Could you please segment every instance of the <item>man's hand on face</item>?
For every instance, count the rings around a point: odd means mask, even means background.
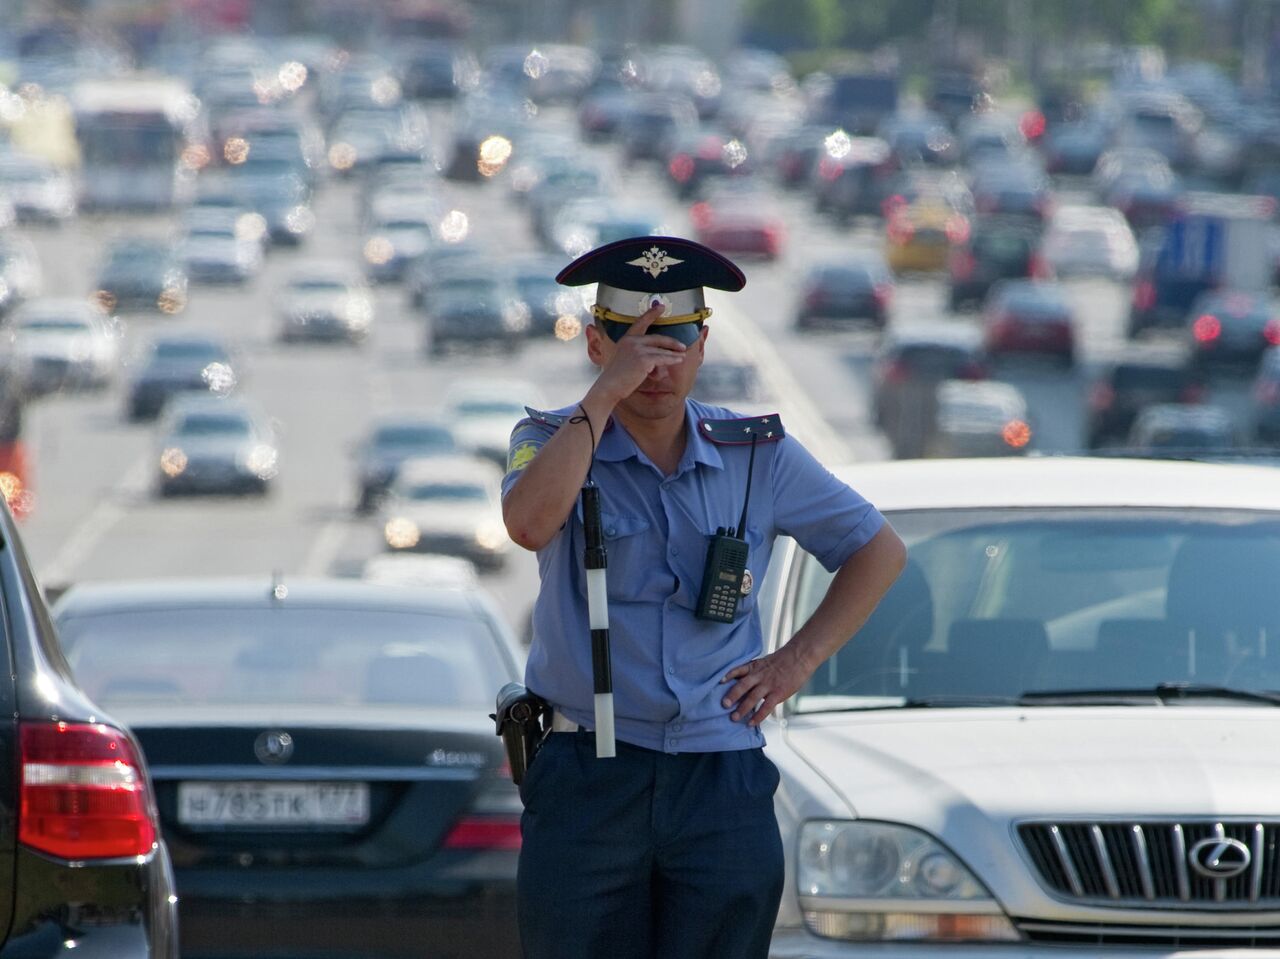
[[[598,385],[616,402],[630,396],[657,369],[678,364],[683,361],[687,348],[683,343],[669,336],[647,333],[650,326],[663,312],[663,305],[658,302],[636,320],[614,346],[611,357],[605,365],[598,380]]]

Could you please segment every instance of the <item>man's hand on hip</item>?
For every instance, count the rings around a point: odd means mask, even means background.
[[[720,682],[733,684],[722,699],[722,706],[733,709],[730,719],[736,722],[746,719],[749,726],[759,726],[775,707],[793,695],[810,677],[812,670],[790,646],[784,646],[775,652],[730,670]]]

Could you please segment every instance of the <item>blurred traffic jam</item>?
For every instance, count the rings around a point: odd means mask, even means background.
[[[537,564],[507,540],[498,492],[511,428],[527,408],[552,409],[579,399],[594,374],[583,345],[592,292],[554,284],[564,263],[601,243],[646,233],[692,236],[744,265],[748,290],[714,305],[708,356],[694,397],[745,412],[775,411],[825,462],[1092,455],[1274,463],[1280,451],[1280,71],[1243,36],[1253,5],[1224,1],[1238,29],[1197,60],[1085,30],[1034,57],[1029,22],[965,17],[962,2],[921,3],[920,25],[844,51],[782,33],[762,3],[581,6],[388,0],[278,4],[250,1],[27,3],[0,45],[0,483],[84,694],[136,735],[155,780],[155,814],[175,870],[183,954],[251,956],[286,942],[291,952],[420,956],[427,935],[441,956],[515,956],[513,887],[521,808],[485,713],[498,686],[522,675]]]

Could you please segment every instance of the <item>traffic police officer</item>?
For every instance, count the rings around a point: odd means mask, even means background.
[[[779,773],[763,753],[762,721],[860,628],[905,564],[905,546],[874,507],[819,464],[773,417],[754,420],[688,399],[709,338],[702,287],[741,290],[746,278],[730,260],[699,244],[673,237],[641,237],[608,244],[573,261],[556,279],[565,285],[597,284],[595,322],[586,328],[588,357],[601,371],[579,404],[553,413],[531,413],[513,430],[503,491],[504,521],[514,542],[537,553],[542,587],[536,602],[525,684],[555,707],[552,728],[520,784],[525,807],[518,881],[519,922],[526,959],[765,958],[783,885],[784,858],[772,801]],[[617,742],[616,758],[597,759],[593,738],[593,681],[579,493],[589,475],[600,491],[608,564],[608,592]],[[761,581],[778,534],[790,535],[837,575],[813,616],[778,650],[766,656],[751,580]],[[709,537],[738,523],[751,469],[750,513],[738,535],[748,543],[747,568],[731,623],[696,616]]]

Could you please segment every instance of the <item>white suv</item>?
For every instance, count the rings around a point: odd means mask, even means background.
[[[1265,467],[1125,460],[1036,458],[1024,460],[911,461],[857,466],[845,478],[885,512],[910,549],[908,567],[861,632],[767,721],[768,753],[783,773],[777,804],[787,854],[787,884],[771,953],[778,959],[866,956],[1159,956],[1194,949],[1199,957],[1243,949],[1280,955],[1280,552],[1280,474]],[[776,648],[811,614],[832,578],[812,557],[781,541],[761,596],[766,643]]]

